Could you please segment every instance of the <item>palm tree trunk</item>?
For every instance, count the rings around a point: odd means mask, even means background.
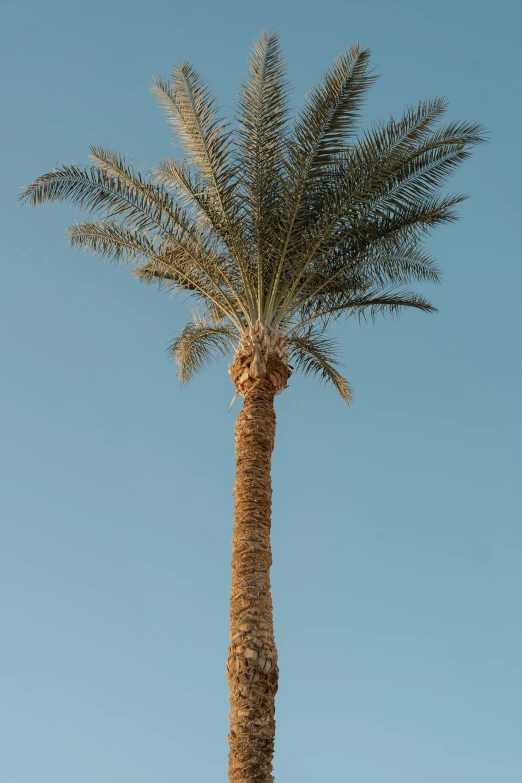
[[[243,388],[244,404],[235,424],[236,468],[234,525],[232,549],[232,576],[230,614],[230,642],[227,665],[227,676],[230,692],[229,783],[273,783],[272,764],[275,731],[274,702],[278,681],[277,653],[274,640],[272,603],[270,591],[270,568],[272,560],[270,538],[272,488],[270,472],[275,431],[274,384],[266,376],[253,379]]]

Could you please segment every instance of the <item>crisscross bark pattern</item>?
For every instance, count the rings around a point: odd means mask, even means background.
[[[277,653],[274,640],[270,578],[271,554],[270,535],[272,490],[270,471],[275,432],[274,398],[276,390],[267,372],[263,377],[252,379],[243,388],[244,404],[235,425],[236,471],[230,621],[230,642],[227,666],[227,677],[230,690],[229,783],[273,783],[272,764],[275,731],[274,702],[278,681]]]

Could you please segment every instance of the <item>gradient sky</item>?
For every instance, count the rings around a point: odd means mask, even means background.
[[[152,75],[168,75],[173,63],[186,57],[204,74],[229,114],[251,44],[263,28],[276,26],[282,34],[297,104],[335,55],[358,39],[370,46],[380,79],[368,100],[367,120],[399,113],[407,103],[442,94],[451,101],[450,116],[485,123],[492,137],[455,176],[449,189],[472,195],[461,208],[462,222],[442,229],[429,241],[444,270],[444,286],[427,289],[441,312],[431,317],[417,312],[367,325],[339,324],[346,371],[356,393],[352,409],[346,409],[334,391],[298,377],[277,401],[278,429],[274,464],[273,589],[281,678],[277,702],[276,782],[281,783],[518,783],[522,778],[521,471],[520,260],[520,6],[514,2],[336,2],[217,2],[6,0],[1,16],[2,132],[0,336],[2,343],[0,505],[0,781],[8,783],[226,783],[228,702],[225,678],[232,503],[234,414],[226,413],[233,391],[223,360],[182,390],[164,348],[186,321],[188,307],[139,284],[129,273],[68,248],[63,231],[78,216],[65,207],[23,208],[15,201],[19,188],[58,163],[85,163],[89,143],[118,148],[146,167],[173,151],[169,131],[147,87]]]

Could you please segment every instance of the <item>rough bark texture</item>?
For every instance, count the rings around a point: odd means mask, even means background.
[[[229,783],[271,783],[275,728],[274,701],[278,683],[277,653],[274,640],[270,578],[271,555],[270,532],[272,492],[270,470],[275,431],[274,397],[286,384],[290,373],[284,356],[277,350],[255,351],[256,335],[244,339],[243,350],[239,350],[230,369],[231,376],[245,401],[235,426],[236,467],[234,531],[232,549],[232,576],[230,618],[230,642],[227,665],[227,676],[230,692]]]
[[[258,321],[244,333],[238,345],[233,363],[229,366],[229,373],[239,393],[244,396],[245,390],[251,386],[251,381],[263,377],[269,380],[274,389],[274,394],[279,394],[286,386],[291,373],[288,363],[287,351],[284,339],[278,329],[267,326]]]

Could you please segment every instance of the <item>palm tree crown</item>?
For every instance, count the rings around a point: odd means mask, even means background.
[[[462,122],[438,123],[448,106],[440,97],[407,109],[399,120],[391,119],[357,135],[358,121],[364,98],[375,77],[369,72],[369,51],[356,45],[336,59],[292,120],[288,106],[289,87],[277,33],[264,33],[252,49],[248,74],[240,86],[235,121],[221,120],[214,97],[195,70],[186,62],[174,68],[170,81],[156,80],[152,87],[184,153],[182,160],[165,159],[151,172],[139,171],[124,156],[100,147],[91,147],[91,167],[62,166],[36,179],[21,195],[33,205],[64,200],[93,215],[93,221],[74,224],[67,232],[72,245],[96,252],[108,259],[135,264],[134,274],[145,283],[157,282],[167,290],[189,292],[200,306],[171,347],[183,383],[188,381],[216,354],[226,354],[259,326],[280,340],[294,368],[332,382],[348,403],[351,388],[339,372],[335,344],[325,331],[332,320],[344,316],[399,312],[409,306],[429,313],[435,309],[423,295],[408,290],[411,283],[440,280],[436,263],[424,247],[423,238],[432,227],[455,219],[455,207],[465,197],[440,195],[441,184],[484,138],[481,126]]]

